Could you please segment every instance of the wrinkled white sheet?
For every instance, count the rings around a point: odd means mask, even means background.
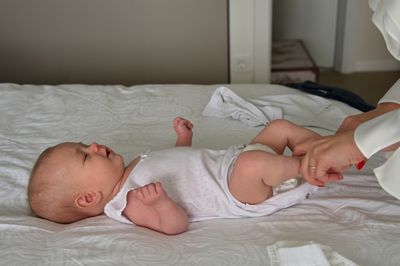
[[[167,236],[142,228],[119,223],[103,216],[96,217],[68,225],[55,224],[32,216],[27,205],[26,188],[31,167],[39,153],[48,146],[64,141],[98,142],[106,144],[122,154],[127,162],[143,150],[170,147],[176,142],[171,120],[176,116],[188,117],[194,124],[194,146],[216,148],[224,148],[235,143],[247,143],[261,128],[251,127],[237,120],[226,118],[205,117],[200,115],[217,86],[185,85],[147,85],[130,87],[116,86],[92,86],[78,85],[38,86],[7,84],[0,84],[0,265],[170,265],[270,265],[267,247],[279,241],[313,241],[329,247],[340,254],[360,265],[400,265],[400,202],[381,189],[372,173],[372,169],[382,161],[382,157],[376,156],[370,159],[362,171],[350,169],[345,175],[345,179],[321,189],[300,204],[267,217],[225,220],[215,220],[192,223],[188,232],[177,236]],[[285,87],[273,85],[225,85],[243,98],[254,98],[267,95],[292,94],[306,95]],[[333,104],[347,113],[357,113],[354,109],[332,100]],[[322,131],[325,135],[330,131]]]

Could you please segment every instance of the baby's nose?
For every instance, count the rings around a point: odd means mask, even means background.
[[[95,152],[101,152],[101,151],[104,147],[104,146],[99,144],[95,142],[94,142],[90,145],[90,149],[94,151]]]
[[[96,150],[99,144],[98,144],[95,142],[94,142],[90,144],[89,147],[90,149],[95,150]]]

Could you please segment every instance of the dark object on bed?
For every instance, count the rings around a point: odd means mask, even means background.
[[[375,106],[373,106],[364,101],[360,96],[352,92],[345,89],[334,87],[322,85],[316,83],[311,81],[306,81],[301,83],[293,83],[287,84],[287,86],[296,89],[312,94],[331,99],[337,100],[345,103],[361,111],[366,112],[371,110],[375,108]]]

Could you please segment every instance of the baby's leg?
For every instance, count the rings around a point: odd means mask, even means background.
[[[129,192],[127,196],[127,205],[123,212],[124,215],[137,225],[146,227],[170,235],[182,233],[187,230],[188,224],[188,219],[185,211],[177,204],[169,198],[162,186],[158,181],[156,184],[152,183]]]
[[[193,124],[188,120],[180,117],[176,117],[173,124],[174,126],[175,131],[177,135],[177,140],[175,146],[189,146],[189,148],[192,144],[192,140],[193,132],[192,133]]]
[[[300,162],[299,158],[273,154],[262,151],[253,151],[255,150],[242,152],[238,157],[233,167],[232,173],[229,180],[229,188],[232,195],[238,200],[244,203],[253,204],[261,203],[272,196],[272,187],[276,186],[285,181],[291,178],[299,176],[299,168]]]
[[[310,130],[296,125],[286,120],[274,120],[261,131],[250,143],[259,143],[264,144],[272,148],[275,152],[282,155],[286,147],[289,147],[292,151],[295,144],[299,143],[307,139],[314,138],[319,138],[320,135]]]

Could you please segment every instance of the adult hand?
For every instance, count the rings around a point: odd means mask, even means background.
[[[377,108],[374,109],[368,112],[363,113],[346,117],[337,131],[337,133],[349,130],[353,130],[359,125],[362,123],[372,119],[385,113],[400,108],[400,104],[388,102],[378,104]]]
[[[300,172],[303,178],[308,182],[314,185],[323,186],[325,182],[335,181],[343,178],[340,173],[350,166],[366,159],[357,147],[354,141],[354,130],[342,132],[331,136],[323,137],[310,143],[306,142],[298,144],[294,149],[294,154],[299,155],[303,151],[307,151],[301,161]]]

